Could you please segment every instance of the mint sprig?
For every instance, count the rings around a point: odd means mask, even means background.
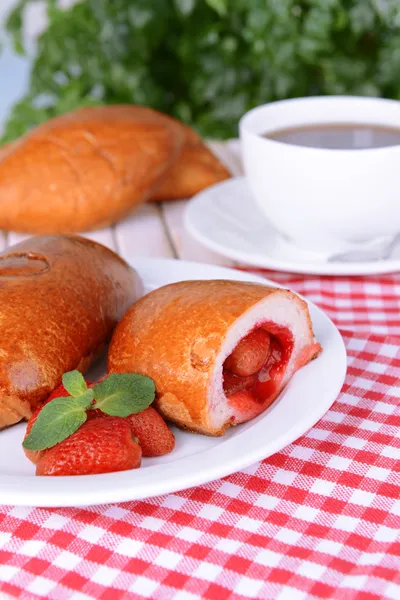
[[[110,375],[102,381],[90,388],[81,374],[77,370],[63,374],[62,381],[65,388],[71,396],[54,398],[43,407],[34,423],[30,432],[23,442],[23,447],[30,450],[42,450],[50,448],[73,434],[87,419],[87,410],[99,409],[106,415],[124,417],[141,412],[150,406],[155,397],[155,385],[151,378],[136,373],[114,374]]]
[[[87,384],[82,374],[79,371],[76,370],[65,373],[62,377],[62,381],[63,385],[70,395],[76,398],[87,391]]]
[[[94,409],[99,409],[108,415],[124,417],[141,412],[147,408],[153,402],[155,395],[155,386],[153,380],[149,377],[138,374],[111,374],[104,380],[93,387],[95,402],[92,407]]]
[[[87,419],[86,409],[91,404],[91,399],[76,398],[70,397],[58,397],[53,400],[43,407],[38,416],[29,435],[24,439],[23,447],[30,450],[41,450],[49,448],[55,445],[68,437],[78,429]]]

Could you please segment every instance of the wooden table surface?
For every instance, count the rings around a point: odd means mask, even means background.
[[[111,248],[119,253],[122,257],[132,260],[133,257],[174,258],[203,262],[226,266],[234,266],[233,261],[218,255],[203,247],[186,233],[183,226],[183,217],[187,201],[181,200],[157,204],[153,203],[141,206],[127,218],[108,228],[82,234]],[[239,151],[239,145],[237,139],[224,143],[211,143],[210,146],[235,176],[242,173]],[[0,246],[1,250],[30,236],[23,234],[0,232]]]

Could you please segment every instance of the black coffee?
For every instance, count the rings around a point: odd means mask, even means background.
[[[355,149],[388,147],[393,146],[400,145],[400,129],[368,124],[344,124],[328,124],[308,125],[292,127],[266,133],[264,137],[281,142],[294,145],[314,148],[337,149]]]

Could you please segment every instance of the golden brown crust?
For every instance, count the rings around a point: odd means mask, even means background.
[[[18,141],[13,141],[15,142],[10,142],[0,147],[0,161],[9,153],[17,142]]]
[[[240,316],[261,300],[271,294],[292,294],[287,291],[251,283],[217,280],[213,281],[187,281],[162,287],[144,297],[132,306],[117,327],[113,335],[108,358],[108,372],[138,372],[150,376],[155,382],[158,396],[157,407],[164,417],[190,430],[221,436],[226,428],[214,429],[207,421],[207,392],[214,363],[229,328]],[[312,333],[311,320],[309,326]]]
[[[207,186],[229,177],[229,173],[192,130],[174,119],[149,108],[130,105],[83,108],[49,120],[19,139],[0,149],[0,229],[42,234],[80,232],[106,226],[122,218],[147,199],[160,200],[188,197]]]
[[[29,417],[33,409],[59,384],[63,373],[76,368],[84,371],[110,336],[115,325],[135,299],[136,274],[125,262],[109,249],[87,239],[76,237],[39,237],[30,239],[0,254],[0,325],[1,329],[0,348],[0,428]]]
[[[165,201],[178,199],[189,198],[209,186],[229,178],[231,175],[227,169],[215,156],[207,147],[199,136],[187,126],[179,123],[185,134],[185,139],[181,150],[175,162],[166,173],[161,184],[155,191],[150,199],[152,201]]]
[[[167,170],[174,162],[183,142],[184,132],[173,121],[150,109],[131,106],[88,107],[53,119],[30,132],[6,149],[0,160],[0,188],[1,192],[0,229],[34,233],[60,233],[77,232],[105,226],[123,217],[139,204],[147,200]]]
[[[164,418],[172,422],[179,428],[189,433],[203,435],[210,437],[220,437],[224,435],[227,430],[230,426],[236,426],[236,423],[227,423],[222,427],[218,429],[208,427],[202,427],[201,425],[193,426],[188,425],[186,422],[180,420],[176,417],[170,417],[169,419],[164,414]],[[157,409],[161,412],[159,408]]]

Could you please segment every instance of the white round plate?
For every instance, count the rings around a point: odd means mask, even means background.
[[[394,272],[400,270],[400,244],[394,249],[390,258],[371,261],[364,260],[355,262],[343,261],[329,261],[317,254],[297,247],[286,241],[269,223],[255,202],[246,181],[245,177],[237,177],[212,186],[199,193],[188,203],[185,214],[185,226],[188,232],[203,245],[217,253],[242,263],[269,269],[281,271],[322,275],[362,275]]]
[[[324,348],[320,357],[299,371],[272,406],[264,413],[252,421],[229,430],[225,436],[218,438],[211,438],[174,429],[176,436],[176,447],[171,454],[160,458],[144,459],[141,469],[108,474],[74,477],[35,477],[35,467],[25,458],[22,448],[22,442],[26,424],[20,424],[0,432],[0,504],[40,506],[47,507],[92,505],[140,499],[173,492],[208,482],[235,472],[277,452],[300,436],[316,423],[330,407],[339,393],[346,373],[346,354],[341,336],[329,318],[314,305],[309,303],[316,336]],[[267,280],[242,272],[209,265],[173,260],[136,259],[131,262],[142,278],[146,292],[169,283],[192,279],[224,279],[248,281],[271,285]],[[101,376],[101,367],[97,367],[91,377]]]

